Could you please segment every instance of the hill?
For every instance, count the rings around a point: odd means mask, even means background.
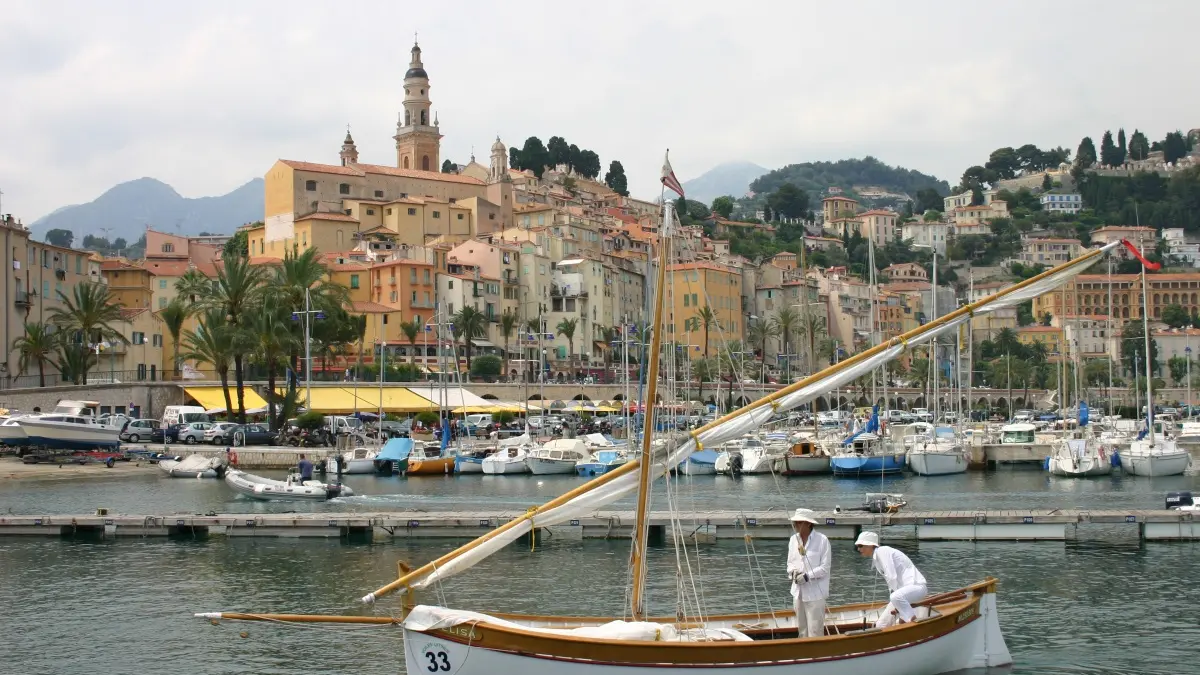
[[[709,205],[715,197],[727,195],[738,198],[746,194],[752,181],[766,173],[769,170],[750,162],[737,161],[723,163],[694,178],[683,183],[684,190],[689,198]]]
[[[818,199],[829,187],[840,187],[844,192],[852,193],[855,186],[870,186],[915,197],[917,190],[933,188],[943,195],[949,194],[950,186],[946,181],[912,170],[887,165],[875,158],[869,156],[862,159],[850,159],[833,162],[813,162],[788,165],[758,177],[749,186],[756,194],[771,193],[784,183],[792,183],[804,190],[813,198]]]
[[[203,231],[214,233],[231,233],[240,225],[262,219],[264,207],[264,190],[262,178],[256,178],[224,195],[195,198],[182,197],[171,186],[152,178],[143,178],[116,185],[91,202],[60,208],[32,223],[30,228],[36,238],[42,238],[49,229],[61,228],[74,231],[78,242],[86,234],[99,234],[102,229],[111,228],[111,238],[123,237],[131,241],[137,239],[148,225],[167,231],[193,236]]]

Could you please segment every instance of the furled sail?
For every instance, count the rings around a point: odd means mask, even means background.
[[[652,460],[654,476],[660,476],[698,450],[740,437],[757,429],[777,413],[795,409],[819,396],[875,370],[914,346],[944,335],[952,335],[974,316],[1012,307],[1052,290],[1098,261],[1121,242],[1114,242],[940,317],[907,333],[864,351],[773,393],[692,432],[686,442],[655,447]],[[547,527],[589,515],[599,508],[625,497],[637,489],[639,478],[636,470],[640,460],[635,460],[556,500],[468,544],[364,597],[365,603],[387,593],[409,589],[423,589],[468,569],[537,527]]]

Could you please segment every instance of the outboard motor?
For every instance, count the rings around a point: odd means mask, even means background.
[[[730,456],[730,471],[732,476],[737,477],[741,477],[743,470],[743,456],[739,453],[735,453]]]
[[[1167,493],[1165,502],[1167,510],[1176,510],[1182,507],[1194,506],[1193,494],[1189,491],[1175,491]]]
[[[886,496],[875,496],[867,500],[864,504],[865,510],[870,513],[880,514],[889,512],[888,504],[888,500]]]

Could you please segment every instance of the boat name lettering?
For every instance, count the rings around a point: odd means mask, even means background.
[[[936,520],[935,518],[924,518],[923,520],[923,524],[926,525],[934,525]]]
[[[1021,521],[1025,524],[1031,524],[1035,521],[1034,520],[1033,516],[1023,516]]]
[[[977,608],[973,606],[956,615],[956,624],[960,624],[971,619],[977,615]]]
[[[441,629],[445,633],[468,639],[475,640],[481,638],[480,634],[476,631],[474,625],[463,624],[463,625],[452,626]]]
[[[1126,515],[1125,518],[1125,522],[1131,523],[1135,523],[1136,521],[1136,516],[1132,515]]]
[[[836,518],[826,518],[825,520],[825,524],[828,525],[836,525]]]
[[[578,519],[571,519],[570,521],[570,525],[573,526],[579,526],[580,524],[580,520]]]
[[[448,672],[452,669],[449,659],[449,655],[444,645],[440,643],[428,643],[423,648],[421,652],[425,660],[423,664],[425,666],[424,670],[431,673],[444,672]],[[441,629],[448,632],[451,629]]]

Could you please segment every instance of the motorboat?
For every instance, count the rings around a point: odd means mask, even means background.
[[[446,475],[454,472],[456,457],[457,453],[455,448],[448,446],[443,453],[440,444],[433,442],[420,447],[414,446],[408,458],[407,467],[405,471],[405,475]]]
[[[483,474],[483,461],[498,450],[494,447],[485,447],[483,448],[475,448],[460,451],[455,458],[454,473],[459,474]]]
[[[342,474],[346,475],[353,474],[371,474],[376,472],[375,461],[380,449],[361,446],[345,452],[338,457],[330,457],[325,460],[326,471],[330,473],[336,473],[338,469],[337,464],[340,460]]]
[[[171,478],[222,478],[226,471],[226,462],[224,457],[212,457],[194,454],[183,458],[159,460],[158,467]]]
[[[629,460],[628,454],[622,450],[602,450],[594,453],[591,457],[576,464],[576,473],[581,476],[592,477],[601,475],[626,464]]]
[[[11,447],[20,447],[28,444],[28,437],[18,421],[25,415],[14,415],[6,417],[3,421],[0,421],[0,445]]]
[[[541,447],[528,451],[526,463],[530,472],[536,475],[561,474],[575,474],[579,462],[588,460],[591,456],[586,444],[581,439],[555,439],[546,443]]]
[[[121,426],[102,424],[97,419],[96,412],[99,406],[99,402],[63,400],[58,403],[54,412],[38,416],[18,417],[17,422],[27,436],[27,445],[56,450],[85,450],[119,448]]]
[[[748,435],[740,439],[727,443],[723,447],[723,451],[714,464],[716,473],[733,475],[769,473],[783,470],[783,458],[787,451],[786,446],[781,446],[773,453],[761,440],[753,436]]]
[[[1033,423],[1027,422],[1017,422],[1002,426],[1000,430],[999,444],[1017,444],[1026,445],[1036,443],[1036,434],[1037,428]]]
[[[848,444],[834,453],[830,461],[832,471],[835,476],[862,477],[878,476],[901,473],[905,466],[905,455],[902,446],[895,451],[890,451],[879,436],[873,433],[863,432],[847,440]]]
[[[1200,422],[1192,422],[1191,421],[1181,423],[1179,432],[1175,439],[1177,444],[1195,445],[1200,444]],[[4,426],[0,424],[0,430]],[[0,440],[2,440],[2,434],[0,434]]]
[[[502,475],[523,474],[530,473],[530,468],[526,465],[527,450],[525,445],[502,448],[485,458],[482,462],[482,473],[486,475]]]
[[[953,427],[936,427],[930,423],[919,422],[905,427],[894,427],[893,435],[900,432],[907,465],[916,474],[926,476],[960,474],[967,470],[969,462],[968,450],[956,438]]]
[[[831,458],[829,453],[814,441],[805,439],[797,442],[792,445],[784,456],[784,465],[783,474],[788,475],[807,475],[826,474],[831,472]]]
[[[1112,471],[1112,454],[1098,438],[1081,435],[1077,433],[1076,437],[1061,439],[1055,446],[1055,452],[1047,459],[1046,468],[1052,475],[1068,477],[1092,477],[1109,475]]]
[[[391,438],[385,442],[380,451],[373,460],[373,466],[376,474],[382,476],[391,476],[395,474],[403,474],[407,471],[408,460],[416,442],[409,438]]]
[[[1191,461],[1190,453],[1185,449],[1179,447],[1174,439],[1161,435],[1156,437],[1131,441],[1128,448],[1119,452],[1119,462],[1123,471],[1132,475],[1154,477],[1181,475],[1188,469]]]
[[[678,472],[684,475],[694,476],[701,475],[714,475],[716,471],[715,465],[719,455],[716,451],[710,450],[699,450],[689,456],[682,462],[678,466]]]
[[[227,485],[240,494],[259,500],[322,501],[338,497],[353,496],[353,492],[349,487],[339,484],[329,484],[314,480],[300,480],[299,476],[293,473],[284,481],[259,476],[236,469],[230,468],[225,471],[224,479]]]

